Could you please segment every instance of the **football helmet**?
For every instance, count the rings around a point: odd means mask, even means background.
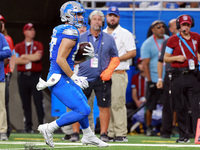
[[[84,22],[84,18],[79,19],[77,18],[77,14],[80,13],[84,14],[85,11],[82,5],[82,4],[79,3],[75,1],[70,1],[65,3],[61,6],[60,10],[60,14],[61,20],[62,22],[66,22],[70,24],[71,25],[75,26],[75,27],[79,28],[83,25],[80,23],[79,22],[79,21]]]

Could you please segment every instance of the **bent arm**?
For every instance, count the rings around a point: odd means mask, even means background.
[[[139,106],[143,103],[139,101],[137,94],[137,89],[136,88],[132,88],[132,98],[134,101],[137,107],[141,107]]]
[[[42,57],[42,53],[37,51],[36,53],[32,54],[24,54],[19,57],[21,57],[25,59],[27,59],[32,62],[41,60]]]
[[[71,69],[67,61],[67,57],[68,57],[72,49],[75,45],[76,43],[76,41],[65,38],[63,38],[59,48],[57,57],[56,61],[60,67],[65,73],[68,77],[71,77],[74,73]]]
[[[24,59],[20,57],[15,57],[15,58],[14,62],[15,60],[15,64],[19,65],[23,65],[29,63],[30,61],[26,59]]]
[[[127,53],[119,57],[120,61],[125,61],[136,56],[136,50],[131,50],[133,51],[127,51]]]
[[[177,61],[180,62],[184,62],[187,58],[182,55],[173,56],[172,57],[170,53],[165,52],[164,59],[165,62],[170,63]]]

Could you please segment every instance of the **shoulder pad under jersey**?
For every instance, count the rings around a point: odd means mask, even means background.
[[[78,33],[77,29],[69,28],[65,29],[64,29],[62,33],[62,34],[74,36],[78,36]]]

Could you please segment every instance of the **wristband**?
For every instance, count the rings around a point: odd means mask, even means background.
[[[78,76],[74,73],[70,78],[74,81],[77,77]]]
[[[162,78],[159,78],[158,81],[163,81]]]

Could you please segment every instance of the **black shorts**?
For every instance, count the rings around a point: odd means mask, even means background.
[[[146,106],[147,110],[156,110],[157,103],[158,104],[162,104],[162,102],[163,90],[161,89],[157,89],[157,88],[152,92],[150,92],[150,91],[147,86],[146,91],[146,100],[147,98]]]
[[[83,90],[83,91],[86,96],[88,100],[92,92],[92,90],[94,90],[96,98],[97,98],[97,105],[101,107],[110,107],[111,105],[111,86],[112,82],[111,80],[107,81],[102,81],[103,80],[99,79],[98,80],[93,82],[89,82],[89,87],[87,89]]]

